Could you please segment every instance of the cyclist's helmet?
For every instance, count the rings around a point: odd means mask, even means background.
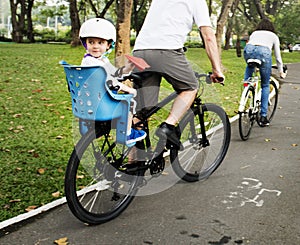
[[[111,42],[111,48],[115,48],[114,47],[116,40],[116,30],[114,25],[109,21],[105,19],[101,18],[91,18],[83,23],[81,26],[79,33],[79,37],[81,41],[83,46],[87,49],[86,40],[87,37],[95,37],[104,39],[110,42]]]

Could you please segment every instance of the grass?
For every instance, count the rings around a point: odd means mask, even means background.
[[[65,60],[71,64],[80,64],[83,53],[83,48],[72,48],[67,45],[23,44],[2,44],[0,46],[0,177],[1,181],[0,198],[0,222],[50,202],[64,195],[64,171],[74,144],[73,138],[72,125],[73,118],[71,110],[71,103],[66,84],[64,72],[58,61]],[[205,88],[206,93],[212,92],[214,97],[209,98],[222,105],[230,116],[234,116],[241,90],[240,84],[245,66],[243,59],[236,57],[234,50],[223,52],[223,63],[226,70],[226,86],[215,85]],[[210,72],[210,65],[204,50],[200,49],[189,49],[187,56],[192,62],[193,66],[201,71]],[[300,60],[300,52],[284,53],[283,58],[286,63],[296,62]]]

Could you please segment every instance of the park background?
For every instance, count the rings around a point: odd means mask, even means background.
[[[118,31],[118,39],[116,51],[110,55],[110,59],[123,54],[130,53],[134,41],[149,6],[150,1],[145,0],[109,1],[38,1],[28,0],[18,1],[9,0],[0,2],[0,91],[0,175],[1,182],[0,197],[0,222],[22,213],[28,212],[63,196],[64,171],[74,144],[72,128],[73,116],[71,110],[71,101],[68,92],[64,72],[58,61],[65,60],[71,64],[80,64],[84,51],[79,42],[78,35],[80,25],[86,18],[98,16],[111,19],[116,24]],[[218,102],[226,111],[231,118],[237,111],[245,63],[242,56],[242,49],[248,36],[261,18],[268,17],[274,22],[282,45],[282,53],[284,64],[300,62],[300,52],[288,52],[288,45],[299,43],[299,1],[268,1],[228,0],[226,1],[210,1],[211,18],[218,37],[219,48],[222,52],[222,59],[226,81],[225,87],[217,86],[206,89],[214,91]],[[196,27],[189,35],[186,45],[188,47],[187,56],[193,65],[202,72],[210,72],[210,65]],[[70,18],[76,14],[77,20]],[[121,30],[127,30],[124,35]]]

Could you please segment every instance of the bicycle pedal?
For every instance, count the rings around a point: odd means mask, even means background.
[[[181,142],[179,142],[179,145],[175,144],[172,142],[168,140],[166,144],[166,148],[169,149],[175,149],[181,151],[185,150],[184,149],[184,148]]]

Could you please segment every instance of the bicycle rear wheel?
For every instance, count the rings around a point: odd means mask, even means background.
[[[175,149],[170,149],[170,159],[175,173],[182,179],[189,182],[192,182],[208,178],[220,165],[226,154],[230,143],[231,131],[229,120],[224,110],[220,107],[214,104],[203,104],[200,109],[199,107],[189,111],[187,115],[182,119],[179,125],[181,133],[180,139],[184,147],[183,151],[179,151]],[[202,110],[204,114],[205,133],[208,141],[204,142],[202,135],[202,129],[200,125],[201,116],[200,115],[200,110]]]
[[[75,147],[70,157],[67,167],[65,177],[65,193],[68,205],[73,214],[80,220],[85,223],[92,224],[98,224],[106,222],[118,216],[126,209],[133,199],[136,192],[140,176],[136,175],[128,175],[119,171],[113,166],[125,160],[124,145],[116,145],[110,133],[103,134],[100,129],[89,130],[79,141]]]
[[[243,111],[239,111],[239,132],[241,139],[245,141],[249,138],[256,116],[256,112],[254,112],[255,102],[255,95],[254,88],[250,86],[248,86],[247,91],[244,98],[244,109]]]
[[[270,83],[270,91],[269,95],[268,110],[268,115],[267,115],[270,122],[273,119],[275,112],[277,108],[278,100],[278,88],[276,84],[273,80],[271,80]],[[273,79],[275,78],[271,78]]]

